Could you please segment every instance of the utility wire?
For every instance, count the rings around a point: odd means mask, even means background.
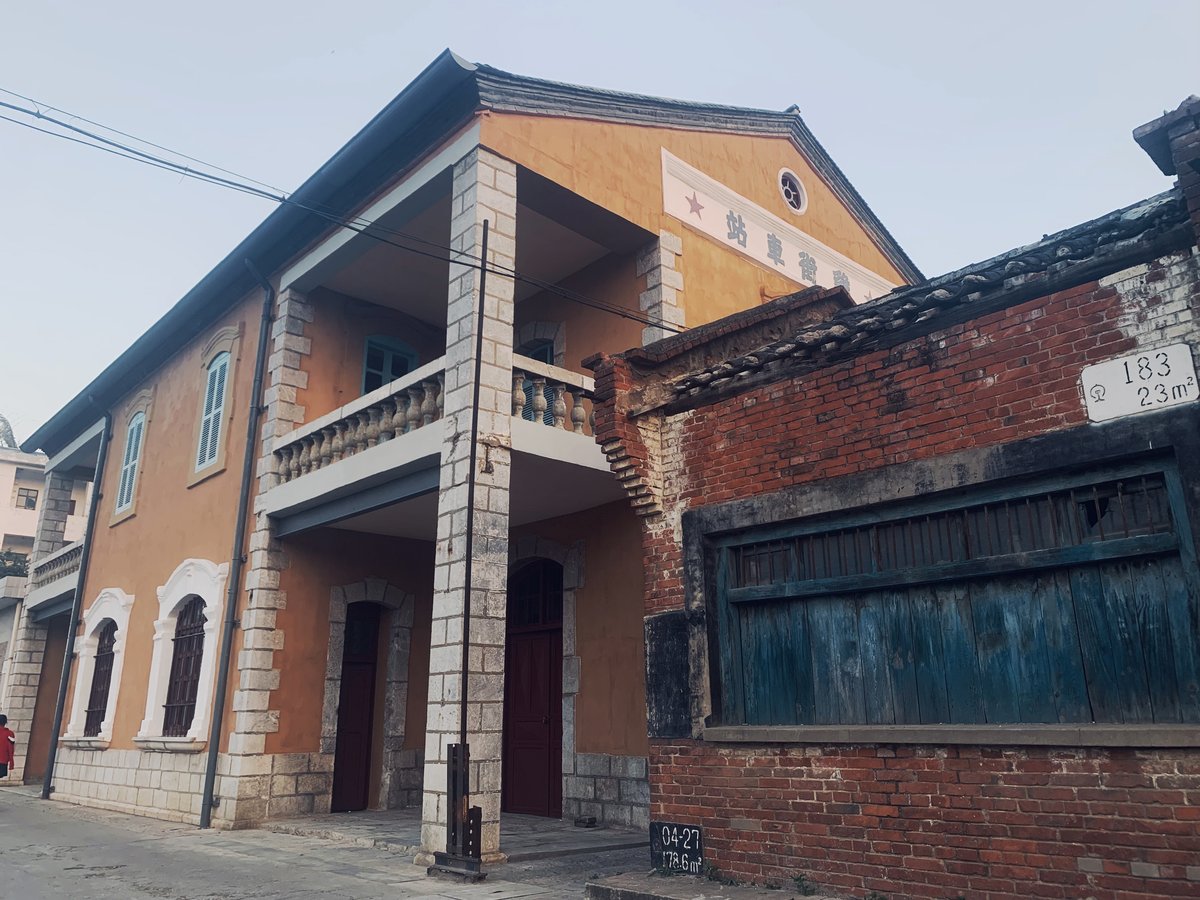
[[[39,108],[29,109],[0,100],[0,106],[53,124],[90,139],[84,140],[2,115],[0,119],[49,135],[108,152],[121,157],[202,181],[279,203],[295,206],[339,226],[410,253],[449,263],[481,264],[478,256],[359,217],[339,215],[293,199],[278,188],[74,114],[0,87],[2,92],[26,101]],[[513,267],[492,263],[483,263],[494,274],[514,279],[579,304],[616,315],[645,325],[679,333],[682,329],[520,272]],[[44,107],[145,145],[233,176],[242,181],[235,181],[195,169],[137,149],[45,114],[40,110]],[[377,232],[395,235],[405,241],[431,247],[440,252],[429,252],[388,239]]]

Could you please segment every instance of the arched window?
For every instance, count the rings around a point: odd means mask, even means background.
[[[121,686],[125,638],[134,597],[114,586],[102,590],[82,617],[83,630],[76,644],[75,681],[67,727],[62,739],[69,745],[95,749],[107,747],[110,740]]]
[[[115,648],[117,633],[117,623],[111,619],[106,619],[102,625],[99,635],[93,666],[92,682],[87,706],[84,733],[84,737],[95,737],[99,735],[107,712],[115,655]]]
[[[230,354],[226,351],[217,354],[206,367],[206,382],[195,468],[199,471],[217,462],[221,443],[228,374],[230,365]]]
[[[197,596],[191,598],[178,613],[173,641],[172,659],[163,718],[163,737],[181,737],[186,735],[190,729],[195,711],[204,648],[205,604],[203,599]]]
[[[136,486],[136,482],[146,423],[145,412],[138,412],[129,421],[127,425],[124,452],[121,468],[115,511],[119,513],[128,510],[133,504]]]
[[[159,617],[155,620],[144,718],[133,741],[141,749],[174,752],[194,752],[205,744],[211,719],[217,667],[218,630],[223,618],[229,564],[191,558],[183,561],[157,591]]]
[[[536,339],[520,346],[516,352],[531,359],[551,365],[555,362],[554,342],[547,339]],[[553,408],[556,397],[556,389],[546,385],[543,389],[543,394],[546,401],[546,408],[543,414],[543,424],[554,425]],[[523,389],[526,397],[526,401],[522,411],[522,418],[528,421],[534,421],[533,389],[534,385],[531,380],[526,379]]]
[[[367,337],[364,350],[363,394],[368,393],[405,375],[416,368],[418,358],[412,348],[402,342],[392,338],[381,336]]]

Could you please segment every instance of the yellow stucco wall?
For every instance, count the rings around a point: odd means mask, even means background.
[[[310,421],[361,396],[365,343],[369,336],[391,337],[405,342],[417,353],[419,366],[444,355],[445,349],[445,330],[439,331],[396,310],[352,298],[332,291],[320,289],[310,295],[314,318],[306,327],[304,336],[312,340],[311,354],[302,358],[301,367],[309,375],[307,387],[297,391],[297,402],[304,406],[306,420]]]
[[[568,547],[581,540],[583,585],[576,590],[576,648],[580,661],[580,691],[576,699],[576,752],[645,756],[648,751],[644,676],[645,668],[643,583],[641,565],[630,565],[630,560],[641,559],[641,540],[637,519],[625,500],[590,510],[513,529],[513,541],[532,534]]]
[[[319,747],[323,696],[330,636],[329,613],[331,589],[372,578],[382,579],[414,597],[414,620],[411,636],[405,748],[423,748],[428,680],[429,635],[432,606],[434,556],[432,543],[333,529],[323,529],[289,538],[284,542],[292,564],[281,573],[281,589],[287,593],[287,606],[278,612],[277,625],[285,636],[285,649],[275,655],[275,664],[280,670],[280,688],[271,693],[271,707],[280,710],[279,731],[266,736],[266,753],[315,752]],[[380,670],[386,671],[386,655],[379,656]],[[383,732],[376,730],[376,744]]]
[[[800,289],[798,285],[694,231],[663,212],[661,152],[663,148],[835,250],[895,283],[904,282],[898,271],[787,138],[723,134],[572,119],[488,113],[482,115],[481,142],[490,149],[546,177],[655,234],[663,229],[679,235],[684,242],[680,270],[684,273],[686,324],[692,327]],[[806,214],[795,217],[776,188],[779,169],[789,167],[800,177],[809,194]]]

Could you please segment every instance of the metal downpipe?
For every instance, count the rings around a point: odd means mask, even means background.
[[[102,496],[102,480],[112,428],[112,413],[106,412],[103,417],[104,425],[97,460],[91,503],[89,508],[70,620],[64,652],[63,663],[52,728],[46,766],[40,798],[49,799],[52,789],[53,777],[74,653],[75,642],[81,614],[83,596],[94,537],[97,512]]]
[[[264,294],[247,427],[246,444],[231,561],[231,570],[228,585],[219,659],[202,794],[199,828],[210,828],[214,794],[234,632],[239,623],[237,605],[245,560],[244,551],[246,523],[254,480],[259,425],[262,409],[262,388],[276,292],[248,258],[245,265],[262,287]]]

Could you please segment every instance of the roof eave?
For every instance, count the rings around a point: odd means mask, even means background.
[[[281,204],[137,340],[20,446],[27,451],[41,449],[53,453],[106,412],[117,399],[152,370],[181,343],[252,290],[256,283],[243,262],[250,258],[263,271],[275,272],[298,248],[331,226],[295,204]],[[476,67],[446,49],[290,196],[295,203],[347,212],[363,200],[384,176],[376,177],[372,163],[438,111],[442,102],[472,77]],[[388,159],[388,166],[393,173],[402,160]],[[463,108],[478,104],[468,99]]]

